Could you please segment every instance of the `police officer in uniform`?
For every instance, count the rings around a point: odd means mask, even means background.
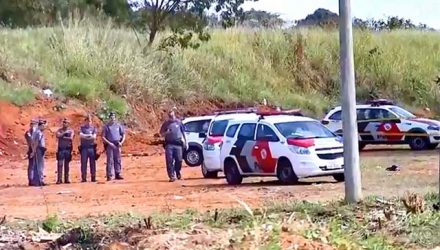
[[[30,127],[29,128],[25,133],[25,137],[28,147],[27,155],[28,161],[28,185],[31,186],[32,186],[34,175],[34,157],[31,158],[33,137],[33,133],[37,130],[38,123],[39,122],[33,119],[32,119],[30,123]]]
[[[32,147],[31,158],[34,158],[34,172],[33,179],[31,185],[34,186],[45,186],[44,179],[44,156],[46,152],[45,138],[44,133],[46,122],[45,120],[39,120],[37,129],[32,135]]]
[[[91,177],[91,182],[96,182],[96,143],[97,129],[93,126],[92,121],[92,115],[87,115],[84,125],[80,127],[80,144],[79,149],[81,157],[81,176],[82,182],[87,182],[87,162],[89,161]]]
[[[109,114],[110,121],[103,127],[102,137],[104,142],[107,158],[107,166],[106,171],[107,181],[111,181],[114,175],[116,180],[123,180],[121,173],[121,148],[125,140],[125,132],[124,128],[120,123],[116,121],[116,117],[114,111]]]
[[[177,119],[174,110],[169,112],[169,116],[168,120],[163,123],[160,130],[160,134],[164,137],[165,143],[164,142],[166,160],[167,172],[169,177],[169,181],[173,183],[176,179],[181,179],[181,168],[182,164],[183,152],[186,148],[186,140],[183,125],[179,119]]]
[[[63,121],[62,127],[57,131],[56,136],[58,140],[57,163],[57,184],[62,184],[62,179],[63,167],[64,169],[64,180],[65,184],[70,183],[69,178],[69,164],[72,158],[72,144],[74,135],[74,131],[69,127],[69,121],[65,118]]]

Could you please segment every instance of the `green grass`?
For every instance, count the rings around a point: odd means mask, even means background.
[[[270,103],[291,107],[299,107],[313,114],[322,114],[326,108],[339,102],[339,55],[337,31],[326,31],[318,29],[289,31],[232,29],[226,30],[212,30],[212,39],[196,50],[175,50],[170,54],[146,47],[146,39],[141,38],[141,45],[132,30],[114,27],[111,23],[96,22],[87,19],[83,20],[70,20],[63,26],[52,28],[34,28],[14,30],[4,28],[0,30],[0,61],[12,69],[30,69],[45,78],[59,93],[86,101],[98,99],[105,100],[109,95],[125,96],[129,99],[157,104],[168,98],[181,103],[196,99],[221,99],[226,101],[261,102],[265,97]],[[434,32],[400,31],[373,33],[366,31],[354,31],[357,95],[359,100],[372,96],[392,98],[408,106],[428,106],[438,112],[439,86],[434,80],[440,73],[440,34]]]
[[[265,206],[251,211],[245,204],[243,209],[219,210],[216,217],[214,212],[200,213],[194,210],[190,210],[177,214],[156,213],[151,215],[152,226],[156,232],[151,235],[169,232],[185,232],[191,234],[196,234],[195,227],[201,227],[214,232],[227,232],[231,244],[237,248],[245,246],[255,249],[281,249],[282,239],[290,234],[301,235],[306,239],[330,245],[338,249],[367,249],[374,250],[378,249],[391,250],[416,249],[424,248],[429,249],[440,245],[440,212],[432,210],[432,204],[438,202],[438,195],[432,193],[425,195],[426,211],[420,214],[411,214],[405,215],[406,210],[398,198],[379,202],[377,197],[367,197],[364,202],[356,205],[348,205],[341,201],[326,203],[315,203],[291,200],[283,202],[269,203]],[[64,232],[74,229],[81,231],[80,244],[88,244],[92,246],[104,238],[111,241],[120,240],[127,240],[127,233],[145,226],[146,217],[134,214],[113,214],[102,217],[88,218],[67,221],[52,215],[43,221],[21,224],[21,228],[25,225],[25,230],[35,230],[37,225],[42,225],[47,231]],[[394,219],[382,219],[379,227],[377,216],[386,209],[393,209],[395,215]],[[20,228],[15,224],[8,224],[5,226],[16,229]]]
[[[35,94],[33,90],[29,87],[27,86],[15,86],[12,84],[7,83],[1,79],[0,80],[0,100],[2,100],[10,102],[18,106],[22,106],[29,103],[35,99]]]

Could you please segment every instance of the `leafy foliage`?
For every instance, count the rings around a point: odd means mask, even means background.
[[[182,33],[186,34],[183,39],[186,40],[193,36],[187,33],[182,30],[193,30],[200,34],[199,37],[207,38],[202,33],[207,24],[205,20],[205,13],[212,8],[221,16],[223,28],[229,27],[234,25],[244,13],[241,5],[246,1],[258,1],[256,0],[144,0],[143,3],[136,2],[131,2],[130,6],[137,9],[137,23],[145,24],[148,28],[149,36],[149,44],[151,45],[154,41],[158,32],[163,30],[167,27],[170,27],[174,33]],[[174,34],[170,41],[175,42],[179,40]],[[188,42],[182,43],[187,44]]]

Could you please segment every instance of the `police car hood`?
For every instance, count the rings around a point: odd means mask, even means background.
[[[334,137],[332,138],[315,138],[314,141],[314,145],[316,149],[335,149],[342,148],[343,146],[342,142],[342,138]]]
[[[409,119],[409,121],[425,125],[426,127],[429,126],[435,126],[440,127],[440,121],[432,120],[433,119],[419,118],[412,118],[414,119]]]

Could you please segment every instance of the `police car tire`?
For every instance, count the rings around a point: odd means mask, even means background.
[[[229,185],[238,185],[242,183],[243,179],[243,178],[240,173],[236,164],[233,160],[231,160],[226,162],[225,163],[225,168],[224,168],[226,180]]]
[[[345,177],[344,173],[341,173],[333,175],[333,178],[338,182],[343,182],[345,181]]]
[[[425,138],[427,137],[418,136],[414,136],[416,137],[410,137],[408,141],[409,141],[409,145],[412,150],[425,150],[429,148],[429,141]]]
[[[209,179],[214,179],[218,178],[218,171],[214,171],[212,172],[207,170],[204,163],[202,161],[201,168],[202,174],[204,178]]]
[[[196,147],[189,147],[189,149],[184,152],[184,158],[186,165],[188,165],[190,167],[196,167],[201,165],[203,161],[203,154],[200,149],[194,148]],[[198,156],[198,160],[195,162],[191,162],[188,156],[191,156],[191,154],[197,154]]]
[[[358,148],[359,146],[359,151],[362,151],[364,149],[366,149],[364,148],[368,145],[362,142],[359,142],[358,146],[359,144]]]
[[[289,160],[287,159],[281,159],[278,164],[277,173],[278,180],[283,184],[295,184],[298,182],[298,178],[295,172],[294,171],[292,166]]]

